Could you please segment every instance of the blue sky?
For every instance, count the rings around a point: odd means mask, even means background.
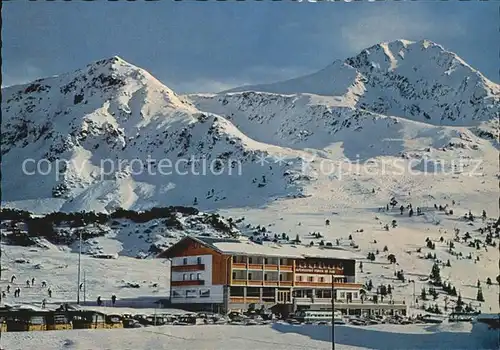
[[[342,59],[356,54],[363,49],[377,43],[401,38],[411,40],[429,39],[456,53],[495,82],[499,82],[499,4],[494,2],[443,2],[431,1],[367,3],[339,3],[245,2],[232,3],[208,2],[106,2],[31,2],[17,0],[3,4],[3,82],[3,86],[26,82],[39,78],[77,69],[93,61],[116,55],[147,70],[168,86],[178,92],[214,92],[245,84],[269,82],[290,78],[319,70],[337,59]]]

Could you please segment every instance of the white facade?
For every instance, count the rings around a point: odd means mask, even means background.
[[[223,303],[223,285],[213,285],[211,286],[192,286],[172,287],[172,292],[171,301],[173,304],[178,303],[178,304],[201,303]]]
[[[178,257],[172,258],[172,266],[195,265],[204,264],[204,270],[182,271],[172,271],[171,276],[171,281],[194,281],[199,280],[203,281],[203,285],[179,286],[171,286],[171,302],[180,304],[193,303],[223,303],[223,285],[212,285],[212,255],[201,255],[196,256]]]

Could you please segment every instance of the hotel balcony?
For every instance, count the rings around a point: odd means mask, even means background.
[[[233,279],[231,283],[231,285],[240,286],[260,286],[269,287],[288,286],[292,286],[293,282],[294,281],[288,280],[281,281],[275,280],[251,280],[237,279]]]
[[[289,259],[267,258],[257,257],[233,256],[232,266],[233,270],[245,270],[245,269],[257,271],[276,271],[280,270],[285,272],[289,272],[293,271],[293,261]]]
[[[233,263],[231,267],[235,270],[254,270],[261,271],[259,270],[272,271],[276,271],[281,270],[279,271],[289,272],[293,271],[293,266],[289,265],[282,265],[280,266],[272,264],[272,265],[253,264],[239,263]]]
[[[204,285],[204,280],[183,280],[179,281],[171,281],[171,285],[172,287],[185,286],[195,286]]]
[[[197,271],[201,271],[205,270],[205,265],[203,264],[196,264],[192,265],[174,265],[170,268],[174,272],[180,272]]]
[[[241,304],[246,303],[256,303],[260,302],[260,298],[258,297],[248,296],[245,298],[246,297],[236,296],[231,296],[230,298],[230,302],[233,303],[237,303]]]

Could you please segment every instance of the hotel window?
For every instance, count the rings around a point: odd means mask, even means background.
[[[183,280],[185,281],[187,278],[187,274],[183,274]]]
[[[198,265],[202,264],[202,258],[201,257],[197,257],[197,263]]]
[[[268,259],[266,258],[264,258],[264,264],[268,264]]]
[[[264,280],[268,280],[268,275],[266,274],[264,274]]]
[[[345,292],[341,292],[340,295],[340,297],[341,299],[345,298]]]
[[[283,280],[283,276],[281,273],[279,276],[279,280],[282,281]]]
[[[248,273],[248,280],[252,280],[252,273]]]
[[[353,294],[353,298],[356,299],[358,298],[358,293],[356,292],[354,293]]]
[[[187,258],[183,258],[183,265],[187,265],[188,263],[188,259]]]
[[[319,282],[324,283],[324,277],[319,277]]]
[[[194,275],[192,272],[190,275],[190,280],[194,280]]]
[[[313,282],[314,280],[315,279],[311,276],[308,277],[308,282]]]
[[[236,279],[236,272],[233,272],[232,275],[232,279]]]
[[[248,259],[248,263],[251,264],[253,263],[253,261],[252,257],[249,257]]]
[[[197,273],[197,280],[201,280],[201,273]]]
[[[195,290],[186,290],[186,298],[196,298],[197,294],[197,291]]]
[[[298,276],[297,279],[299,282],[302,282],[302,276]]]

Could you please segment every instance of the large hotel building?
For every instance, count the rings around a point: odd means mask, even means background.
[[[171,263],[171,306],[189,309],[224,311],[247,308],[251,304],[271,306],[287,306],[290,311],[299,308],[309,307],[314,304],[331,306],[332,290],[332,278],[335,292],[335,299],[339,309],[352,304],[360,304],[362,285],[355,280],[355,270],[356,256],[351,252],[339,249],[289,245],[261,244],[234,239],[219,239],[189,236],[184,238],[160,254],[157,258],[168,258]]]

